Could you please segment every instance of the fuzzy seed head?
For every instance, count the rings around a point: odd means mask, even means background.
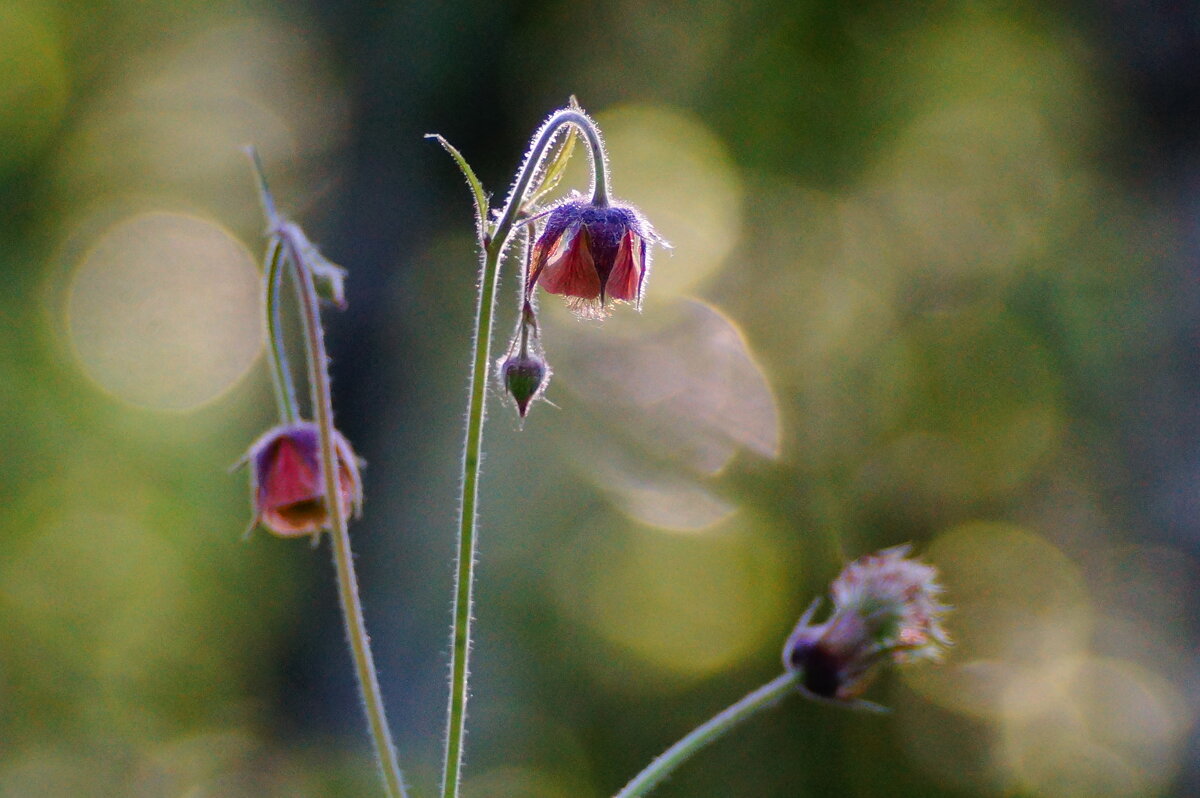
[[[809,608],[787,641],[783,653],[785,667],[799,672],[801,685],[814,696],[851,702],[867,688],[884,664],[939,658],[950,641],[941,621],[949,608],[938,599],[942,589],[937,583],[937,569],[908,557],[909,546],[899,546],[862,557],[848,565],[830,586],[833,610],[828,620],[820,624],[809,623],[818,603]]]

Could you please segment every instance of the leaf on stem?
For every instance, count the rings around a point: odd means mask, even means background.
[[[481,183],[462,154],[440,134],[426,134],[424,138],[435,140],[445,149],[456,162],[467,181],[473,193],[479,231],[482,237],[487,217],[488,205],[488,200]]]
[[[317,293],[320,298],[332,303],[341,310],[345,310],[347,306],[344,284],[347,274],[346,270],[327,259],[307,237],[298,225],[287,223],[293,235],[293,241],[304,266],[312,276]]]

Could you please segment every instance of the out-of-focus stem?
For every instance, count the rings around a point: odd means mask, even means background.
[[[286,423],[298,420],[299,411],[283,339],[280,307],[283,270],[290,264],[302,321],[310,396],[318,428],[324,494],[331,531],[332,545],[340,602],[363,705],[378,762],[389,798],[407,798],[388,725],[362,612],[348,531],[348,522],[340,497],[339,473],[327,356],[320,317],[318,296],[311,272],[304,260],[303,234],[278,215],[256,149],[247,146],[246,151],[252,162],[268,226],[269,241],[264,278],[268,330],[277,400]]]
[[[390,798],[405,798],[406,794],[389,729],[362,611],[348,530],[348,521],[340,500],[339,469],[334,440],[334,428],[330,383],[327,368],[328,362],[320,320],[318,297],[311,273],[302,263],[299,249],[285,225],[278,233],[287,258],[293,265],[293,275],[299,290],[311,394],[319,433],[325,500],[330,521],[333,555],[337,576],[339,598],[363,703],[378,762]]]
[[[299,409],[294,382],[284,341],[280,292],[286,266],[283,248],[277,238],[273,236],[269,241],[264,270],[265,299],[269,357],[272,365],[271,373],[274,391],[282,422],[286,424],[295,424],[299,419]]]
[[[636,798],[647,795],[651,790],[700,749],[717,739],[745,720],[763,710],[772,707],[785,697],[795,691],[795,685],[798,677],[797,672],[789,671],[747,695],[686,735],[657,758],[622,789],[614,798]]]

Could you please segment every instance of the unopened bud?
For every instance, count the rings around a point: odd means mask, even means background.
[[[306,420],[273,428],[255,442],[248,453],[254,514],[252,527],[260,525],[278,536],[291,537],[315,534],[328,527],[330,521],[325,498],[325,487],[322,475],[318,425]],[[339,501],[344,515],[359,515],[362,503],[362,486],[358,459],[344,437],[335,431],[334,448],[338,466]]]
[[[501,363],[500,369],[505,389],[515,400],[520,417],[524,418],[532,401],[541,393],[548,381],[549,373],[548,366],[542,358],[529,354],[516,354],[508,357]]]

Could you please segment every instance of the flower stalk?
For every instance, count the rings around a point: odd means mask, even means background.
[[[268,223],[267,309],[276,392],[285,424],[299,416],[282,336],[280,320],[280,289],[284,264],[290,265],[300,307],[309,389],[318,432],[323,492],[337,578],[339,599],[361,697],[377,759],[389,798],[406,798],[406,792],[390,732],[363,616],[348,530],[347,510],[339,499],[339,463],[326,348],[320,319],[319,298],[310,261],[314,250],[298,227],[278,217],[256,151],[250,150]]]
[[[590,145],[593,174],[593,203],[608,204],[608,178],[605,155],[596,124],[580,110],[566,107],[552,115],[537,132],[502,210],[494,222],[489,224],[485,196],[476,178],[460,155],[441,138],[435,136],[457,161],[475,192],[482,258],[474,331],[474,345],[464,446],[451,644],[450,686],[442,790],[442,798],[457,798],[461,776],[467,699],[477,532],[477,512],[482,440],[499,269],[515,229],[526,210],[526,197],[551,144],[564,126],[571,125],[580,130]]]
[[[788,671],[748,694],[687,734],[656,759],[616,794],[615,798],[638,798],[646,795],[700,749],[721,737],[738,725],[762,711],[777,705],[782,699],[795,692],[797,673]]]
[[[331,541],[336,572],[339,598],[362,700],[377,758],[388,793],[393,798],[403,798],[406,794],[387,719],[364,619],[348,530],[348,522],[340,501],[334,500],[338,491],[332,405],[326,353],[320,321],[317,295],[311,273],[300,265],[296,258],[294,243],[285,238],[304,303],[304,320],[308,374],[314,398],[315,413],[319,431],[322,471],[331,529]]]
[[[783,649],[784,673],[706,721],[673,745],[618,792],[615,798],[638,798],[647,794],[691,756],[745,720],[774,705],[793,692],[847,708],[882,711],[881,707],[858,698],[884,665],[939,659],[950,640],[941,622],[948,609],[938,598],[942,591],[935,568],[908,557],[909,546],[900,546],[862,557],[847,565],[831,585],[834,608],[831,618],[823,624],[810,623],[820,600],[809,605]]]

